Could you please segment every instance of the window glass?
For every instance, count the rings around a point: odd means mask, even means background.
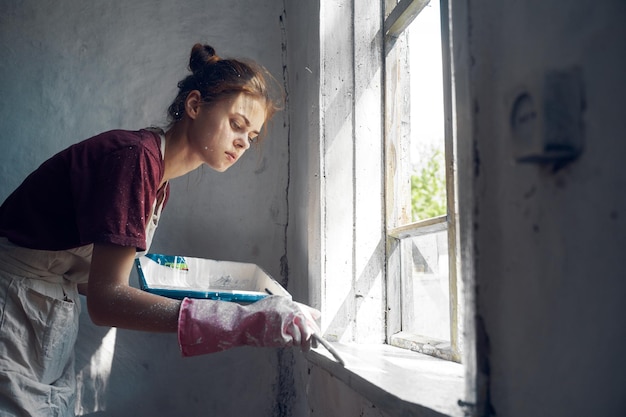
[[[444,113],[440,13],[438,1],[431,1],[419,14],[408,27],[408,45],[410,84],[410,159],[412,171],[411,182],[412,222],[446,214],[445,152],[444,143],[445,134]]]
[[[403,296],[402,315],[403,331],[443,341],[450,342],[450,308],[448,261],[448,241],[447,230],[406,239],[402,246],[402,256],[409,260],[405,277],[402,281],[402,292]]]

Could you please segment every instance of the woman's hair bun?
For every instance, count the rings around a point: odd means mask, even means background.
[[[178,83],[178,94],[168,109],[168,115],[173,124],[180,121],[186,113],[186,101],[192,91],[199,91],[202,104],[210,104],[242,94],[258,99],[265,107],[265,123],[270,120],[273,114],[281,108],[284,100],[281,86],[264,67],[252,61],[229,58],[223,59],[217,55],[214,48],[207,44],[197,43],[191,49],[188,69],[192,72]]]
[[[198,43],[192,47],[189,64],[189,68],[191,72],[195,74],[202,71],[205,67],[205,66],[214,64],[221,59],[216,53],[214,48],[209,45],[205,45]]]

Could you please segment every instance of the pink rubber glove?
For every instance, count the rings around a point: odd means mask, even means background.
[[[310,350],[312,333],[320,331],[315,321],[320,317],[319,311],[281,296],[268,296],[261,300],[245,306],[231,302],[185,298],[181,305],[178,322],[178,339],[183,356],[192,356],[216,352],[239,346],[277,347],[300,346],[303,351]]]

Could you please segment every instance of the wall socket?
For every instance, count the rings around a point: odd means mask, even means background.
[[[515,90],[507,101],[510,111],[509,123],[515,160],[519,162],[543,163],[564,162],[577,158],[583,150],[583,130],[582,115],[584,107],[583,89],[581,72],[577,67],[566,70],[549,71],[530,79]]]

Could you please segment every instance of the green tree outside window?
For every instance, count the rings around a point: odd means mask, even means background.
[[[426,151],[430,153],[425,160],[425,164],[415,173],[411,177],[412,221],[418,221],[446,214],[446,189],[443,152],[440,149],[432,148]]]

